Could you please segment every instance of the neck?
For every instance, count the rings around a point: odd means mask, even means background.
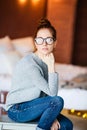
[[[46,55],[43,55],[45,54],[40,53],[37,51],[34,53],[40,58]]]

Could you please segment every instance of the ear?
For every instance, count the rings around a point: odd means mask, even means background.
[[[57,40],[54,42],[54,50],[56,48]]]

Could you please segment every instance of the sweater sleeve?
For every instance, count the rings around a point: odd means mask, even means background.
[[[39,88],[39,89],[45,93],[50,96],[56,96],[58,92],[58,73],[49,73],[48,76],[48,82],[46,81],[43,75],[39,69],[35,66],[33,66],[31,70],[32,71],[31,74],[31,79],[35,87]]]

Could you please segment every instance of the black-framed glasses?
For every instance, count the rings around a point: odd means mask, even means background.
[[[41,38],[43,37],[36,37],[35,40],[36,44],[40,45],[44,43],[45,42],[49,45],[53,44],[54,40],[55,41],[53,37]]]

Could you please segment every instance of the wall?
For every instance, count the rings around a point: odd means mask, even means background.
[[[56,49],[55,54],[56,60],[57,62],[66,63],[71,63],[72,61],[72,56],[73,46],[73,42],[74,26],[75,20],[76,8],[77,0],[48,0],[47,13],[47,18],[52,22],[55,27],[57,31],[57,38],[58,40]]]
[[[27,0],[27,3],[23,5],[19,4],[18,1],[20,0],[0,0],[0,37],[5,37],[3,36],[8,35],[12,38],[17,38],[32,35],[37,25],[38,19],[47,15],[47,18],[49,18],[57,30],[57,37],[58,41],[57,42],[57,46],[55,52],[56,61],[58,62],[65,63],[72,63],[76,65],[82,65],[87,66],[87,0],[31,0]],[[34,2],[37,1],[37,3],[32,3],[32,1]]]
[[[12,38],[22,37],[31,35],[33,34],[38,21],[40,18],[46,15],[46,0],[39,0],[41,1],[37,0],[36,1],[34,0],[25,0],[27,1],[23,4],[22,5],[19,1],[21,0],[0,0],[0,37],[5,37],[3,36],[8,35]]]
[[[72,63],[76,65],[78,65],[87,66],[87,0],[80,0],[78,1],[77,10],[76,23],[75,27],[74,42],[73,54]]]

